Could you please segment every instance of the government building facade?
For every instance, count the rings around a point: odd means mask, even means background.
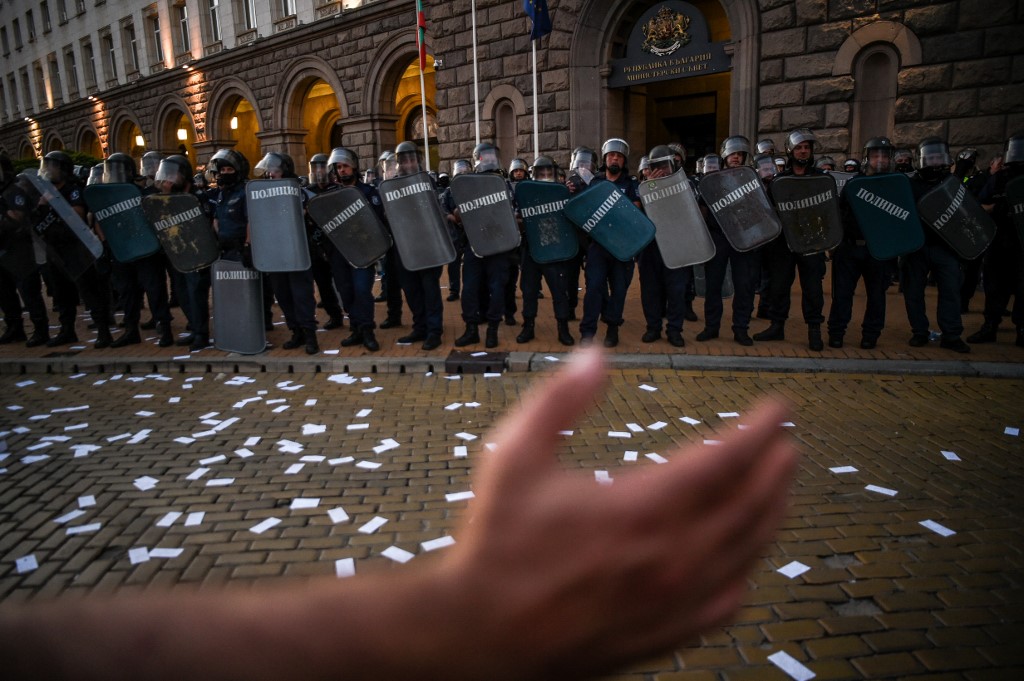
[[[432,169],[448,170],[453,159],[469,157],[478,137],[498,143],[505,165],[513,158],[534,159],[535,100],[539,149],[564,165],[578,144],[597,148],[606,137],[622,137],[631,144],[635,158],[659,142],[682,141],[690,152],[689,164],[731,134],[774,139],[780,148],[789,129],[809,126],[819,135],[819,153],[859,158],[864,140],[882,134],[909,148],[930,134],[946,138],[954,150],[976,146],[984,159],[998,152],[1006,138],[1024,127],[1024,0],[660,0],[548,0],[553,31],[537,41],[535,94],[529,19],[520,0],[425,1],[427,64],[422,82],[427,114],[423,115],[415,0],[67,0],[1,1],[0,150],[15,160],[39,157],[54,149],[76,150],[98,158],[120,151],[138,158],[147,150],[186,154],[200,167],[218,147],[235,147],[254,164],[267,151],[287,151],[302,171],[309,157],[338,145],[355,149],[366,165],[404,139],[428,145]]]

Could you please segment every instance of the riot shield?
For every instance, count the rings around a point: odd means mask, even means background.
[[[243,354],[254,354],[263,352],[266,346],[263,306],[263,290],[260,271],[246,267],[240,262],[222,259],[213,263],[211,270],[213,301],[214,344],[217,349]]]
[[[525,180],[515,184],[515,196],[524,224],[524,228],[531,256],[539,265],[570,260],[578,254],[579,242],[575,228],[568,222],[562,211],[570,195],[567,186],[557,183]]]
[[[778,177],[771,181],[769,188],[782,224],[786,240],[790,250],[799,255],[819,253],[835,248],[841,242],[843,233],[838,201],[838,196],[835,181],[828,175]]]
[[[870,254],[878,260],[887,260],[916,251],[924,245],[924,234],[917,211],[909,179],[902,172],[871,176],[858,175],[847,182],[843,191],[866,242]]]
[[[92,254],[94,260],[103,255],[103,245],[92,231],[53,184],[39,176],[37,169],[28,169],[21,173],[47,201],[50,207],[63,222],[74,236],[83,244],[88,252]]]
[[[1022,247],[1024,247],[1024,177],[1018,177],[1008,181],[1006,185],[1006,196],[1011,218],[1016,229]]]
[[[829,171],[827,174],[835,180],[836,186],[837,194],[841,196],[846,183],[848,181],[856,175],[853,173],[838,171]]]
[[[706,272],[703,264],[694,265],[694,284],[696,296],[706,299]],[[722,285],[722,299],[731,298],[734,292],[732,277],[731,261],[727,265],[725,274]]]
[[[511,251],[520,245],[520,236],[507,185],[503,177],[495,174],[463,174],[455,177],[451,183],[452,194],[459,209],[463,227],[473,253],[480,257]]]
[[[736,251],[745,252],[769,242],[777,237],[781,231],[781,223],[768,197],[761,180],[752,168],[744,166],[715,172],[704,176],[700,184],[700,192],[709,209],[719,224],[726,238]]]
[[[655,237],[655,225],[609,180],[594,183],[586,190],[570,199],[563,210],[567,218],[620,261],[629,261],[642,251]]]
[[[391,237],[362,192],[352,186],[314,196],[307,204],[307,212],[350,265],[356,268],[367,268],[385,256],[392,243]]]
[[[432,180],[425,171],[415,174],[387,180],[381,183],[379,190],[394,240],[403,266],[409,271],[417,271],[445,265],[455,260],[456,253],[446,226],[447,220],[442,212]]]
[[[986,213],[964,183],[951,174],[936,187],[924,195],[917,203],[918,212],[923,222],[931,227],[959,256],[967,260],[973,260],[979,257],[988,247],[995,235],[996,227],[990,216]]]
[[[193,272],[208,266],[218,259],[220,252],[218,240],[209,219],[203,211],[197,197],[191,194],[160,194],[143,197],[141,206],[146,219],[152,226],[158,240],[173,267],[181,273]]]
[[[85,198],[90,210],[100,225],[107,242],[115,259],[120,262],[127,263],[153,254],[160,250],[160,244],[141,207],[142,196],[139,188],[132,184],[95,184],[87,186],[84,191]]]
[[[306,270],[312,267],[306,234],[302,199],[304,191],[296,178],[252,180],[246,183],[246,194],[253,262],[256,269],[265,272],[293,272]]]
[[[647,180],[640,183],[639,193],[647,216],[656,226],[655,239],[666,267],[674,269],[706,262],[715,255],[716,249],[700,210],[690,181],[682,169],[667,177]]]

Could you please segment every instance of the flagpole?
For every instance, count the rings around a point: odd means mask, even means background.
[[[475,133],[476,145],[480,145],[480,124],[479,101],[479,82],[477,56],[477,37],[475,4],[475,0],[471,0],[472,29],[473,72],[474,86],[474,104],[475,126]]]
[[[534,161],[539,155],[539,124],[538,101],[537,68],[537,40],[531,40],[532,50],[532,54],[533,72],[532,76],[533,80],[533,113]]]
[[[417,28],[416,32],[417,38],[419,73],[421,96],[421,106],[422,126],[424,138],[424,155],[426,170],[429,173],[431,169],[431,164],[429,152],[429,135],[425,89],[425,80],[424,71],[426,66],[424,57],[425,51],[424,41],[425,37],[425,18],[421,23],[421,18],[423,15],[421,0],[417,0],[417,16],[416,20]]]
[[[424,153],[426,169],[428,173],[431,171],[431,162],[429,152],[429,136],[427,112],[425,92],[425,79],[423,69],[420,69],[421,105],[422,120],[424,139]]]

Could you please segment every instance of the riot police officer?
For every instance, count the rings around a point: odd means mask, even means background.
[[[685,342],[682,336],[686,307],[687,290],[691,282],[692,268],[686,267],[671,269],[666,267],[658,244],[652,240],[639,255],[638,266],[641,291],[641,302],[646,324],[646,330],[641,339],[643,343],[652,343],[661,338],[662,319],[666,320],[667,341],[674,347],[685,347]],[[666,177],[681,169],[676,160],[676,153],[666,145],[659,145],[650,150],[648,157],[650,161],[649,174],[650,180]]]
[[[885,323],[886,307],[886,291],[888,283],[888,263],[880,261],[871,256],[862,233],[843,192],[840,197],[840,210],[843,226],[843,239],[832,254],[832,298],[828,321],[828,346],[837,350],[843,347],[845,334],[852,317],[853,302],[858,281],[863,279],[866,296],[866,305],[861,327],[862,331],[860,343],[862,350],[875,348]],[[864,145],[865,175],[871,176],[893,173],[895,148],[888,137],[876,137],[868,140]]]
[[[520,158],[515,158],[510,164],[508,171],[510,181],[514,183],[529,179],[529,168],[525,161]]]
[[[598,162],[596,152],[585,146],[577,146],[571,154],[570,161],[569,173],[565,180],[566,185],[572,194],[585,190],[593,181],[597,172]],[[590,243],[590,237],[579,231],[580,248],[577,256],[569,261],[567,272],[567,284],[569,289],[570,321],[577,320],[576,310],[579,304],[579,281]]]
[[[930,272],[938,288],[937,319],[941,334],[940,347],[967,354],[971,349],[961,338],[963,330],[960,300],[960,289],[962,281],[959,258],[931,227],[922,223],[925,234],[925,243],[922,248],[902,258],[904,301],[912,332],[910,345],[918,348],[929,343],[929,323],[925,308],[925,290]],[[909,177],[916,202],[949,175],[952,162],[946,141],[936,137],[923,139],[918,148],[919,169]]]
[[[768,272],[767,294],[771,324],[767,329],[752,336],[755,341],[783,340],[786,321],[790,310],[790,294],[795,275],[799,271],[803,316],[808,328],[808,345],[812,351],[821,351],[824,347],[820,327],[824,320],[823,312],[824,302],[822,283],[826,270],[825,253],[802,255],[794,253],[790,250],[785,238],[780,236],[767,244],[762,251],[762,265]],[[817,139],[811,130],[803,128],[791,131],[786,140],[789,169],[780,175],[801,177],[825,174],[814,166],[814,149]]]
[[[312,273],[320,304],[328,315],[328,321],[322,326],[326,330],[342,328],[344,314],[341,301],[336,291],[328,255],[330,247],[325,244],[325,236],[308,215],[306,215],[306,229],[309,240]],[[335,187],[329,180],[328,162],[329,158],[324,152],[312,155],[308,163],[308,172],[305,188],[308,195],[316,195]]]
[[[375,298],[375,302],[386,302],[386,317],[378,326],[382,329],[394,328],[402,326],[402,294],[403,288],[400,262],[396,247],[392,246],[380,266],[381,294]],[[376,168],[374,186],[379,188],[381,182],[395,177],[397,172],[396,156],[394,151],[386,150],[379,156]],[[422,335],[414,332],[412,336]]]
[[[902,148],[896,150],[893,157],[893,171],[908,174],[914,172],[913,159],[913,152],[909,149]]]
[[[635,269],[634,261],[622,262],[595,241],[588,246],[584,274],[586,284],[585,288],[583,316],[580,323],[581,344],[591,342],[596,333],[599,319],[606,324],[605,347],[616,347],[619,341],[619,328],[622,324],[625,300]],[[628,174],[629,145],[622,139],[612,138],[605,141],[601,150],[603,171],[595,180],[615,183],[617,189],[639,208],[640,204],[637,181]]]
[[[375,335],[373,289],[375,274],[374,266],[359,268],[353,267],[330,240],[323,238],[322,243],[327,252],[330,269],[344,305],[349,311],[351,334],[340,342],[342,347],[349,347],[361,344],[370,352],[376,352],[380,347]],[[384,225],[388,224],[377,189],[359,180],[359,159],[353,151],[343,147],[336,147],[326,160],[341,187],[353,187],[361,193]],[[314,171],[311,160],[310,176],[312,181]]]
[[[467,242],[465,233],[455,213],[455,202],[449,185],[442,194],[441,203],[446,215],[446,223],[456,254],[455,260],[447,265],[449,295],[446,297],[449,302],[459,301],[462,288],[462,266]],[[467,159],[457,159],[452,166],[452,176],[454,177],[472,172],[472,164]]]
[[[36,263],[31,233],[31,198],[29,193],[17,183],[13,164],[6,154],[0,153],[0,310],[3,314],[6,327],[4,334],[0,338],[0,345],[24,341],[27,348],[45,344],[49,339],[48,316],[42,293],[41,268]],[[22,315],[22,306],[29,312],[29,317],[33,324],[33,332],[30,337],[26,335]]]

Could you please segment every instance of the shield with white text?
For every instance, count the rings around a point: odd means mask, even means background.
[[[919,250],[924,244],[924,234],[915,203],[910,181],[902,172],[870,176],[858,175],[847,182],[842,193],[848,203],[866,242],[869,253],[878,260],[887,260]]]
[[[834,249],[840,243],[843,233],[836,184],[829,174],[817,175],[776,177],[768,186],[782,224],[784,234],[790,250],[796,254],[807,255]]]
[[[579,248],[579,241],[576,230],[563,214],[563,209],[570,196],[569,189],[560,183],[525,180],[516,184],[514,191],[523,224],[531,258],[539,264],[545,264],[569,260],[577,255]]]
[[[183,273],[193,272],[209,266],[220,257],[220,246],[210,220],[203,210],[197,197],[191,194],[156,194],[143,197],[141,206],[147,221],[151,226],[172,267]]]
[[[303,200],[304,192],[298,180],[293,178],[249,180],[246,184],[246,208],[248,212],[253,264],[261,272],[294,272],[307,270],[312,267],[305,227]]]
[[[655,239],[666,268],[674,269],[702,263],[714,257],[716,249],[700,210],[692,183],[682,169],[667,177],[646,180],[640,183],[639,193],[646,214],[656,227]]]
[[[254,354],[263,352],[266,347],[266,340],[264,323],[262,274],[257,270],[245,267],[241,262],[221,258],[212,265],[211,270],[214,344],[217,349],[243,354]]]
[[[132,184],[120,183],[118,184],[95,184],[87,186],[84,191],[85,199],[90,211],[99,223],[112,254],[118,262],[127,263],[153,254],[160,250],[160,244],[141,207],[142,196],[138,187]]]
[[[615,184],[609,181],[599,181],[592,184],[589,188],[570,199],[564,209],[567,218],[617,259],[624,262],[631,260],[654,239],[656,230],[654,225]]]
[[[451,191],[459,211],[463,227],[473,253],[480,258],[511,251],[520,245],[520,235],[506,181],[498,174],[463,174],[455,177],[451,182]]]
[[[362,191],[351,186],[317,195],[309,200],[306,209],[313,220],[352,267],[363,268],[370,266],[385,256],[392,243],[391,235],[378,217]]]
[[[417,271],[445,265],[455,260],[456,252],[447,228],[447,220],[442,211],[433,182],[426,171],[387,180],[381,183],[379,190],[394,242],[403,266],[409,271]]]
[[[996,224],[967,189],[967,185],[951,174],[917,201],[917,208],[922,221],[933,229],[962,259],[973,260],[981,256],[991,243],[995,235]]]
[[[752,168],[744,166],[727,169],[705,175],[700,182],[700,193],[709,209],[719,224],[726,238],[735,250],[742,252],[750,251],[777,238],[781,231],[781,223],[765,190],[763,182]]]

